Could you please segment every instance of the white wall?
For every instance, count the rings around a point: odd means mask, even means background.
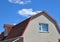
[[[27,28],[24,33],[23,38],[24,36],[24,42],[58,42],[59,36],[58,32],[54,24],[43,15],[42,15],[38,17],[30,21],[30,22],[27,27]],[[39,23],[47,23],[49,27],[48,30],[49,28],[49,32],[45,33],[41,33],[39,29]]]

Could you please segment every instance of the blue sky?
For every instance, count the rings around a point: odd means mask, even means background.
[[[3,25],[6,24],[16,24],[22,21],[30,16],[31,16],[43,10],[47,11],[53,18],[55,18],[59,25],[60,25],[60,0],[0,0],[0,32],[3,32],[4,30]],[[22,13],[23,12],[25,13]]]

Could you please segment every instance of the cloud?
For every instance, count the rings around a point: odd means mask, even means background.
[[[15,25],[16,25],[16,23],[12,24]]]
[[[7,0],[11,3],[20,4],[24,5],[22,4],[27,4],[31,2],[31,0],[24,0],[26,1],[22,0],[24,1],[18,0]]]
[[[36,14],[42,11],[33,11],[33,9],[22,9],[18,11],[18,14],[24,16],[31,16]]]

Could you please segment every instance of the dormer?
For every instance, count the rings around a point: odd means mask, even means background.
[[[4,36],[7,36],[11,30],[11,29],[13,26],[14,25],[4,24],[5,31],[4,32]]]

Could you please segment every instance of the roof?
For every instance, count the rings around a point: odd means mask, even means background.
[[[19,36],[17,37],[16,37],[10,39],[6,39],[5,41],[5,39],[0,41],[1,42],[23,42],[23,37]]]
[[[26,27],[30,20],[30,18],[27,19],[20,23],[14,26],[13,26],[11,30],[6,38],[6,39],[11,38],[18,36],[21,36],[23,33]]]
[[[0,42],[4,37],[4,32],[2,32],[0,36]]]
[[[29,18],[25,20],[20,23],[17,24],[13,26],[14,25],[5,24],[4,27],[7,27],[9,31],[7,37],[4,39],[14,38],[12,37],[22,36],[24,33],[27,27],[29,22],[35,18],[36,18],[41,15],[43,14],[41,13],[45,13],[42,15],[46,15],[44,16],[49,17],[50,20],[53,21],[53,22],[55,25],[58,32],[59,34],[60,32],[60,30],[58,25],[55,19],[52,18],[47,12],[43,11],[39,13],[35,15],[34,15]]]

